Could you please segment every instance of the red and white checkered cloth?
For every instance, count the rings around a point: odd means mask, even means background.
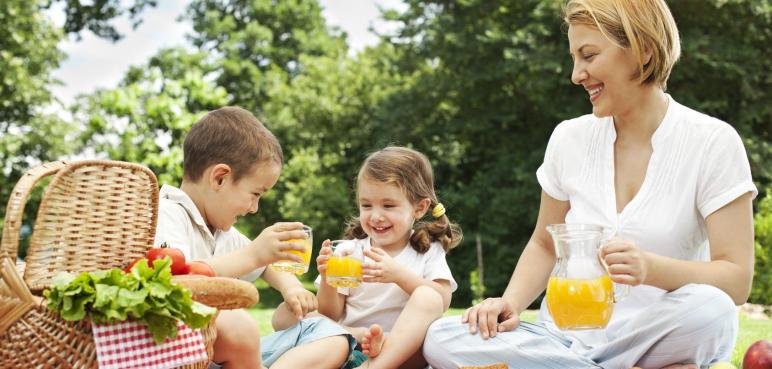
[[[208,359],[202,335],[199,330],[193,330],[181,322],[178,322],[178,335],[175,340],[168,339],[158,346],[153,339],[151,334],[144,325],[131,321],[127,321],[110,325],[92,324],[99,369],[168,369],[191,363],[203,361]]]

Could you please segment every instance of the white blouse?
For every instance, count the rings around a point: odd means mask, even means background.
[[[555,129],[548,143],[544,161],[537,171],[537,178],[543,190],[553,198],[571,203],[564,222],[595,224],[613,229],[617,236],[632,240],[643,250],[682,260],[709,260],[710,256],[705,217],[749,191],[754,198],[758,192],[752,181],[749,163],[740,137],[733,127],[724,122],[688,108],[676,102],[668,95],[669,103],[666,115],[652,137],[653,152],[642,184],[638,192],[619,214],[616,210],[614,152],[616,133],[612,117],[599,118],[590,114],[560,123]],[[617,304],[610,325],[620,322],[640,308],[644,308],[666,291],[653,287],[640,285],[631,289],[629,296]],[[544,304],[539,317],[551,320]]]

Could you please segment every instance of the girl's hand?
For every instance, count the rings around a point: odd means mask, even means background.
[[[520,323],[519,312],[515,311],[503,298],[487,298],[482,302],[466,310],[462,316],[462,323],[469,323],[469,332],[473,334],[479,329],[480,334],[483,339],[496,336],[497,332],[501,332],[510,331],[516,328]]]
[[[623,284],[635,286],[641,284],[646,280],[647,270],[648,266],[644,254],[633,241],[616,237],[614,237],[602,246],[600,250],[600,259],[605,262],[612,281]]]
[[[400,277],[404,276],[402,266],[397,263],[388,253],[381,249],[374,247],[364,251],[364,255],[372,259],[373,263],[364,263],[362,267],[364,282],[391,283],[396,283]]]
[[[327,238],[322,244],[318,257],[316,258],[317,268],[318,272],[323,278],[326,277],[327,263],[332,253],[331,246],[331,241]]]

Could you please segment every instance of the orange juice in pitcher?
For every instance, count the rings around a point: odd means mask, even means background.
[[[610,278],[604,275],[593,279],[574,279],[558,277],[551,277],[548,282],[547,293],[547,307],[556,325],[562,329],[572,330],[604,328],[610,320],[614,305],[613,294],[613,284]]]
[[[608,274],[605,266],[599,257],[599,250],[603,240],[610,237],[610,232],[601,226],[576,224],[554,224],[546,227],[552,236],[557,258],[556,264],[549,279],[546,294],[546,304],[556,326],[564,330],[578,330],[601,329],[606,327],[612,315],[616,298],[614,284]]]

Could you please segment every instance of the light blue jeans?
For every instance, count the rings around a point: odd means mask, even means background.
[[[507,363],[511,369],[557,369],[584,368],[625,369],[635,366],[658,369],[674,363],[697,363],[702,369],[720,361],[728,361],[731,356],[738,329],[737,313],[733,302],[726,293],[712,286],[697,284],[691,284],[666,294],[620,326],[615,332],[599,331],[604,337],[604,342],[593,345],[590,349],[572,350],[572,339],[563,334],[549,323],[539,322],[534,324],[522,322],[517,329],[510,332],[497,333],[496,337],[484,340],[477,334],[473,335],[469,333],[467,324],[462,324],[459,317],[447,317],[434,322],[430,327],[423,346],[424,356],[434,369],[454,369],[467,365],[489,365],[497,363]]]
[[[349,344],[349,355],[352,355],[357,340],[340,325],[326,318],[320,317],[302,319],[298,324],[285,330],[279,331],[263,337],[260,340],[261,355],[264,366],[269,367],[281,356],[292,348],[316,341],[324,338],[341,335],[347,337]],[[211,362],[208,369],[218,369],[222,366]]]

